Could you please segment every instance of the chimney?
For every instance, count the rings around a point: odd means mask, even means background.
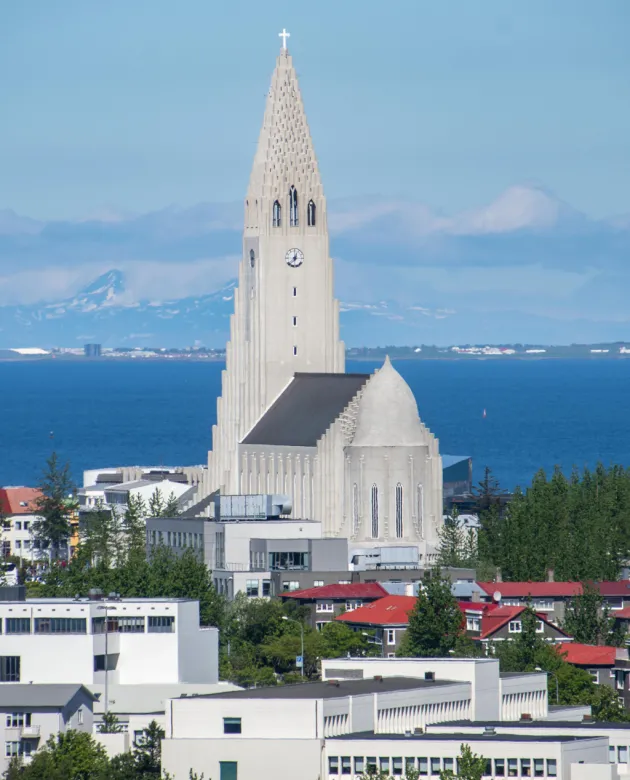
[[[502,583],[502,573],[501,568],[497,567],[495,577],[495,582],[500,583]]]
[[[531,722],[533,719],[531,714],[529,713],[521,713],[520,720],[522,721]]]
[[[555,581],[554,576],[555,578],[555,573],[553,568],[549,568],[547,571],[547,582],[553,583]]]

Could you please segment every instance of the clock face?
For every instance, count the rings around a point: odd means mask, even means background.
[[[304,258],[304,254],[299,248],[293,248],[288,250],[285,256],[285,260],[290,267],[296,268],[302,265]]]

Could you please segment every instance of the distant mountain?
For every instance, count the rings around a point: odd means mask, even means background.
[[[109,346],[148,345],[184,346],[199,341],[208,346],[224,346],[229,328],[229,318],[233,308],[233,293],[236,282],[232,282],[211,294],[164,301],[125,302],[125,276],[118,270],[112,270],[100,276],[72,297],[64,300],[28,306],[0,306],[0,346],[5,348],[37,345],[73,347],[91,341]]]

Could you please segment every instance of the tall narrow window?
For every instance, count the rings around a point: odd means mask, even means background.
[[[355,482],[353,485],[352,497],[353,527],[353,532],[356,536],[359,530],[359,495],[358,486]]]
[[[316,226],[316,206],[313,200],[310,200],[308,204],[307,211],[307,222],[308,226]]]
[[[293,297],[297,297],[297,288],[295,287],[293,287]]]
[[[403,536],[403,490],[402,486],[399,482],[396,487],[395,498],[395,515],[396,537],[401,539]]]
[[[424,539],[424,529],[423,524],[424,516],[423,491],[423,486],[420,484],[418,484],[417,489],[417,507],[418,527],[420,538]]]
[[[379,534],[379,519],[378,496],[378,489],[375,483],[371,490],[371,508],[372,530],[372,538],[378,538]]]
[[[294,327],[297,326],[297,316],[293,316],[293,325]]]
[[[250,265],[252,269],[255,267],[255,253],[253,249],[251,250],[250,251]]]
[[[281,227],[281,206],[278,200],[276,200],[273,205],[273,227]]]
[[[299,222],[298,213],[298,196],[296,188],[292,185],[289,192],[290,220],[290,226],[298,226]]]
[[[297,346],[294,346],[293,349],[293,355],[296,356],[297,356]]]

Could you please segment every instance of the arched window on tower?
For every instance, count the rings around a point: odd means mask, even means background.
[[[378,489],[376,484],[374,484],[371,489],[371,508],[372,530],[372,538],[378,538],[379,534],[379,519],[378,496]]]
[[[297,227],[299,223],[298,212],[298,195],[295,186],[291,186],[289,193],[290,219],[290,226]]]
[[[316,206],[313,200],[310,200],[307,207],[307,222],[308,226],[316,226]]]
[[[358,534],[359,530],[359,494],[357,482],[353,484],[352,496],[353,530],[354,535]]]
[[[277,199],[273,205],[273,227],[281,227],[281,207],[280,203]]]
[[[396,487],[395,498],[395,516],[396,538],[403,538],[403,490],[402,486],[399,482]]]
[[[253,249],[251,250],[250,251],[250,265],[252,269],[255,267],[255,253]]]

